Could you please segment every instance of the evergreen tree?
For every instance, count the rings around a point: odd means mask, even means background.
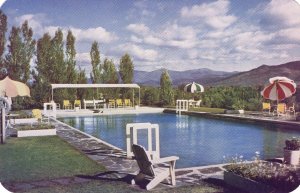
[[[1,9],[0,12],[0,69],[1,69],[6,66],[4,66],[4,61],[3,56],[5,49],[5,45],[6,41],[5,34],[7,31],[7,17],[2,11]],[[0,71],[0,79],[4,78],[5,74],[4,72]]]
[[[91,61],[92,66],[91,79],[93,83],[100,83],[100,75],[101,71],[100,60],[100,55],[98,43],[95,40],[92,45],[90,53]]]
[[[163,105],[169,105],[173,103],[174,99],[174,95],[172,86],[172,82],[168,73],[167,70],[164,70],[161,75],[160,80],[160,100],[162,101]]]
[[[129,54],[126,53],[120,60],[120,64],[119,69],[120,76],[123,82],[123,83],[127,84],[132,83],[133,79],[134,71],[134,65]]]

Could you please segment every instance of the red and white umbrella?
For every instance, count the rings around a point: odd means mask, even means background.
[[[296,83],[292,80],[286,77],[274,77],[269,79],[270,85],[269,85],[266,87],[264,89],[261,93],[262,96],[266,99],[280,101],[293,95],[296,91]]]

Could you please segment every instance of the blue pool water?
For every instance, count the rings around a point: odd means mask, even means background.
[[[168,114],[164,113],[160,114],[118,115],[60,118],[60,120],[87,133],[110,143],[122,149],[126,150],[125,132],[126,124],[128,123],[147,122],[159,124],[160,132],[160,139],[161,157],[176,155],[180,157],[176,164],[178,168],[224,163],[224,155],[228,158],[242,155],[244,159],[251,160],[254,156],[256,151],[260,152],[262,158],[266,158],[282,157],[285,138],[294,137],[300,137],[300,131],[284,127],[280,127],[274,125],[249,123],[219,119],[205,118],[192,116]],[[142,133],[138,136],[144,139],[137,141],[143,145],[146,145],[146,133]]]

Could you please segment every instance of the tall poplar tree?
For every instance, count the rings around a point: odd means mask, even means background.
[[[101,70],[100,61],[100,54],[98,42],[94,41],[91,48],[90,52],[91,62],[92,66],[91,79],[93,83],[100,83],[101,73],[100,75]]]
[[[30,76],[30,66],[31,60],[34,54],[35,50],[36,41],[33,38],[33,30],[28,25],[28,21],[25,21],[22,25],[21,29],[22,33],[22,40],[23,38],[22,47],[22,60],[21,58],[22,64],[21,64],[23,72],[21,79],[21,81],[26,82],[29,80]]]
[[[87,78],[85,74],[85,70],[81,70],[81,68],[79,68],[78,77],[77,83],[80,84],[86,84],[88,83]],[[85,88],[80,88],[82,89],[77,89],[77,95],[79,99],[81,99],[85,98],[87,91]]]
[[[164,105],[169,105],[173,103],[174,99],[174,95],[172,85],[172,81],[167,70],[164,70],[161,75],[160,82],[160,102],[161,100]]]
[[[67,35],[66,48],[66,63],[67,67],[66,76],[66,83],[72,84],[77,83],[77,72],[75,68],[76,64],[76,60],[75,59],[76,55],[75,44],[75,38],[70,30],[69,30]],[[75,100],[76,91],[75,89],[68,89],[68,95],[74,97]],[[76,97],[77,99],[77,96]]]
[[[8,52],[5,58],[5,67],[7,68],[8,72],[8,74],[12,79],[21,81],[22,67],[22,45],[21,32],[20,28],[13,26],[10,33],[9,37]]]
[[[118,83],[119,81],[118,75],[116,69],[115,65],[114,65],[113,61],[106,58],[104,61],[103,66],[103,70],[102,68],[103,73],[102,75],[103,79],[103,83],[107,83],[111,84]]]
[[[129,54],[126,53],[120,60],[119,72],[123,83],[127,84],[132,83],[133,79],[134,71],[134,65]]]
[[[64,58],[64,53],[63,34],[61,29],[59,29],[55,32],[55,36],[52,38],[51,43],[50,54],[51,52],[51,69],[52,67],[51,74],[51,80],[50,78],[51,83],[65,83],[66,81],[66,66]]]
[[[43,101],[48,101],[49,99],[50,88],[51,78],[52,77],[54,72],[53,71],[52,67],[51,54],[50,49],[51,51],[51,36],[47,33],[37,41],[36,60],[36,65],[35,70],[32,71],[32,73],[34,81],[32,87],[32,97],[34,97],[35,101],[41,106]]]

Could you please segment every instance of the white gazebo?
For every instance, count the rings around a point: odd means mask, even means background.
[[[140,105],[140,86],[136,84],[51,84],[52,90],[51,95],[52,93],[52,102],[53,100],[53,91],[54,89],[63,88],[97,88],[127,88],[138,89],[139,91],[139,98],[138,105]],[[134,103],[134,89],[133,91],[133,105]]]

